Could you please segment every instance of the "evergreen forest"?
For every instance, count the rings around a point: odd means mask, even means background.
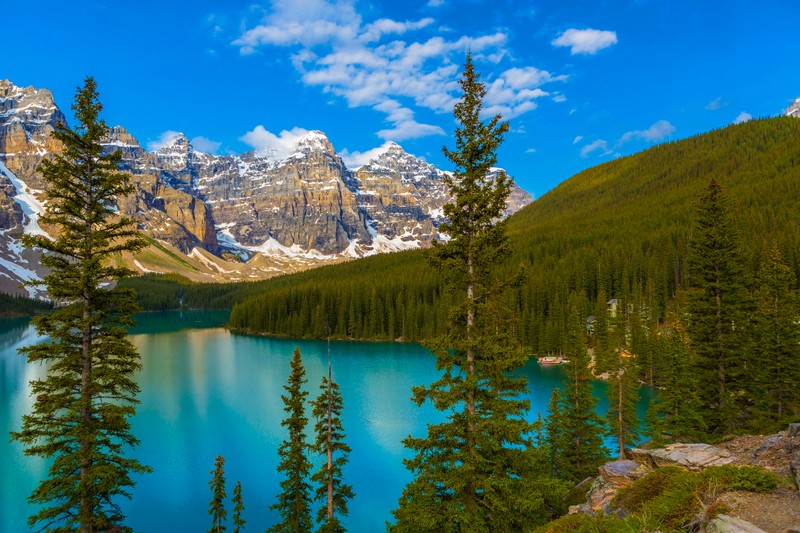
[[[686,285],[690,239],[699,198],[711,179],[718,179],[732,202],[733,223],[740,236],[743,275],[754,277],[770,249],[777,248],[797,281],[800,270],[800,211],[800,158],[795,147],[800,134],[800,121],[782,117],[756,120],[663,145],[589,169],[573,177],[508,219],[512,252],[500,276],[508,280],[525,270],[518,286],[507,295],[517,318],[516,336],[534,354],[561,353],[565,347],[567,327],[567,301],[571,292],[584,295],[582,306],[586,318],[594,313],[599,299],[635,303],[644,311],[642,321],[663,322],[669,301]],[[180,304],[193,308],[232,308],[231,328],[242,331],[299,337],[324,337],[326,319],[335,338],[419,341],[442,333],[449,304],[439,274],[426,263],[424,250],[372,257],[255,283],[208,285],[176,282],[177,277],[152,275],[124,281],[138,290],[141,305],[147,309],[177,308]]]

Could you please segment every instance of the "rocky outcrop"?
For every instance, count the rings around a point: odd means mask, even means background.
[[[43,189],[43,182],[37,172],[38,167],[44,157],[61,151],[60,143],[51,137],[57,122],[67,122],[63,114],[55,104],[52,93],[46,89],[36,89],[32,87],[17,87],[8,80],[0,80],[0,159],[10,171],[36,189]]]
[[[720,448],[705,443],[685,444],[678,443],[669,445],[664,448],[650,450],[642,449],[630,449],[630,454],[633,459],[651,468],[670,466],[679,466],[694,471],[699,471],[711,466],[719,466],[732,463],[737,459],[732,454]]]
[[[592,484],[587,495],[587,501],[576,509],[578,512],[596,515],[600,513],[609,514],[615,512],[610,503],[619,490],[627,487],[648,473],[650,469],[635,461],[629,460],[620,460],[604,464],[599,469],[599,474]]]

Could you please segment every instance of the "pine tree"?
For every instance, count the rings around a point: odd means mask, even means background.
[[[47,206],[40,222],[58,232],[54,241],[40,235],[23,235],[25,245],[43,250],[41,264],[50,271],[39,284],[44,285],[51,299],[60,304],[52,313],[32,319],[39,334],[49,340],[20,350],[31,362],[48,364],[47,377],[30,382],[35,401],[31,413],[24,416],[21,432],[12,433],[12,438],[24,443],[26,454],[52,459],[48,475],[33,492],[28,500],[42,506],[29,520],[29,526],[41,522],[43,529],[93,531],[111,529],[130,530],[121,524],[124,517],[115,499],[119,496],[129,497],[134,482],[131,476],[151,471],[134,459],[124,456],[125,451],[139,443],[130,430],[129,418],[134,415],[138,388],[132,377],[141,367],[139,355],[126,337],[136,307],[131,290],[107,288],[109,282],[131,275],[130,270],[113,266],[112,257],[122,251],[136,251],[144,245],[131,220],[116,215],[116,200],[133,191],[126,175],[117,171],[120,153],[105,154],[102,143],[109,129],[98,116],[102,108],[93,78],[87,77],[72,106],[78,125],[74,131],[64,124],[58,124],[52,136],[63,145],[63,152],[39,166],[47,186]]]
[[[779,250],[772,248],[762,263],[758,273],[757,303],[756,307],[757,343],[756,353],[758,362],[753,373],[757,381],[756,388],[759,392],[759,414],[769,422],[781,422],[800,413],[800,325],[797,320],[800,313],[797,292],[793,289],[797,281],[791,270],[785,263]]]
[[[747,302],[745,293],[744,272],[740,256],[737,231],[734,225],[727,197],[718,181],[713,178],[700,201],[695,222],[696,227],[690,244],[689,269],[691,291],[689,335],[699,368],[699,387],[708,428],[715,434],[732,432],[746,420],[743,402],[748,400],[748,395],[742,393],[749,378],[747,374]]]
[[[594,373],[598,375],[608,371],[611,365],[612,355],[610,332],[610,318],[608,312],[608,306],[606,293],[604,289],[599,290],[593,313],[595,319],[593,325],[593,339]]]
[[[509,126],[497,115],[485,123],[479,119],[486,90],[474,70],[472,60],[468,54],[460,84],[464,94],[453,110],[457,123],[454,150],[443,150],[457,170],[445,178],[453,200],[444,207],[447,222],[440,228],[451,237],[446,244],[437,244],[428,258],[445,275],[453,302],[447,333],[430,344],[443,377],[427,387],[414,387],[413,398],[417,406],[429,400],[438,410],[449,413],[446,422],[428,425],[427,437],[406,439],[404,443],[415,455],[404,463],[415,476],[404,490],[394,516],[397,523],[389,528],[397,532],[518,530],[539,519],[542,501],[536,486],[524,479],[531,466],[525,452],[532,426],[523,418],[530,402],[519,397],[527,388],[524,378],[511,373],[528,360],[501,311],[503,286],[492,271],[510,251],[502,217],[512,181],[504,172],[490,178],[489,172],[496,162],[496,152]]]
[[[212,517],[212,524],[207,533],[220,533],[226,530],[226,526],[223,523],[227,516],[224,502],[227,497],[225,487],[224,465],[225,461],[224,457],[218,455],[215,460],[215,469],[210,472],[212,479],[208,482],[212,493],[212,499],[209,504],[209,510],[208,514]]]
[[[347,464],[350,447],[344,442],[345,436],[341,418],[343,405],[341,393],[338,386],[332,379],[329,365],[329,375],[322,379],[319,397],[312,403],[315,422],[316,441],[313,446],[314,451],[324,457],[325,461],[318,471],[312,476],[312,482],[317,485],[316,498],[326,503],[318,510],[317,521],[321,524],[318,532],[323,533],[343,533],[346,529],[340,519],[348,514],[347,502],[354,496],[351,486],[344,483],[342,469]]]
[[[656,446],[669,442],[695,442],[704,436],[706,429],[703,418],[698,389],[698,381],[689,347],[690,342],[683,323],[686,319],[686,299],[688,295],[685,291],[679,291],[671,303],[666,315],[666,319],[654,348],[660,361],[657,385],[658,389],[656,397],[649,406],[646,421],[646,434]]]
[[[302,390],[303,384],[307,382],[300,352],[296,347],[291,362],[291,372],[285,389],[287,394],[282,396],[287,416],[280,424],[288,429],[288,438],[280,446],[278,452],[281,460],[277,469],[285,475],[284,480],[280,483],[282,491],[278,496],[278,503],[270,506],[270,509],[279,511],[282,519],[279,523],[272,527],[269,531],[275,533],[297,533],[310,532],[312,528],[310,509],[310,493],[311,487],[308,481],[311,465],[307,456],[307,449],[305,428],[307,424],[304,405],[308,392]]]
[[[545,421],[545,439],[549,466],[552,475],[557,476],[565,470],[564,458],[564,450],[572,444],[567,442],[566,432],[567,426],[562,409],[563,400],[562,396],[562,392],[559,388],[555,388],[552,393],[550,401],[548,405],[548,415]]]
[[[606,451],[603,445],[602,436],[604,432],[603,421],[596,412],[597,399],[592,396],[591,375],[588,367],[589,359],[585,343],[583,309],[584,296],[572,293],[568,301],[568,317],[567,342],[565,350],[570,362],[564,366],[567,377],[561,397],[562,402],[560,409],[564,427],[561,431],[564,442],[568,443],[561,451],[558,476],[564,479],[579,481],[594,474],[606,457]]]
[[[639,437],[639,420],[637,410],[637,402],[639,398],[638,389],[638,381],[632,368],[625,356],[627,352],[620,350],[617,355],[615,363],[610,372],[607,389],[609,406],[606,416],[607,425],[609,430],[608,434],[617,440],[620,459],[626,459],[626,445],[634,445]]]
[[[238,481],[234,488],[234,495],[232,500],[234,504],[232,517],[233,527],[234,525],[233,533],[240,533],[246,524],[246,522],[242,517],[242,513],[244,509],[243,501],[241,491],[241,482]]]

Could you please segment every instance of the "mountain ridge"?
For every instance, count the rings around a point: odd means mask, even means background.
[[[111,126],[105,145],[107,151],[121,151],[120,169],[129,173],[136,192],[119,200],[119,211],[135,220],[140,230],[162,245],[134,261],[119,259],[137,272],[178,272],[198,281],[257,279],[368,255],[424,247],[439,236],[437,229],[443,218],[442,206],[448,201],[443,171],[408,153],[395,143],[359,169],[349,169],[324,133],[314,129],[297,138],[286,155],[256,150],[237,155],[217,155],[196,150],[185,135],[179,132],[150,152],[123,127]],[[25,212],[19,200],[19,189],[30,190],[31,197],[41,200],[45,184],[36,171],[42,160],[62,151],[50,135],[58,122],[66,121],[49,90],[16,86],[8,80],[0,80],[0,160],[4,165],[0,181],[0,260],[0,289],[17,293],[23,268],[39,274],[35,257],[25,259],[14,243],[37,213],[36,208]],[[512,213],[531,201],[529,195],[517,187],[507,212]],[[169,254],[182,255],[177,263]]]

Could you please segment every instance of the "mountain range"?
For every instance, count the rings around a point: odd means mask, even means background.
[[[289,155],[255,151],[237,155],[216,155],[196,150],[182,133],[155,151],[147,151],[123,126],[112,127],[104,144],[109,152],[118,150],[123,154],[120,169],[129,173],[136,192],[118,200],[119,212],[134,219],[151,244],[145,251],[120,257],[120,262],[141,273],[176,272],[196,281],[230,281],[258,279],[375,254],[424,247],[438,237],[445,203],[449,200],[444,171],[404,151],[399,144],[389,144],[384,152],[359,168],[348,168],[323,132],[313,130],[298,140]],[[50,90],[16,86],[8,80],[0,80],[0,291],[24,294],[19,283],[42,275],[36,253],[21,246],[18,238],[24,233],[51,233],[55,229],[39,227],[38,215],[42,212],[46,185],[37,169],[42,160],[61,152],[62,146],[50,136],[58,122],[67,123]],[[530,195],[515,185],[506,207],[508,216],[533,201]],[[36,295],[34,288],[27,288],[27,294]]]

